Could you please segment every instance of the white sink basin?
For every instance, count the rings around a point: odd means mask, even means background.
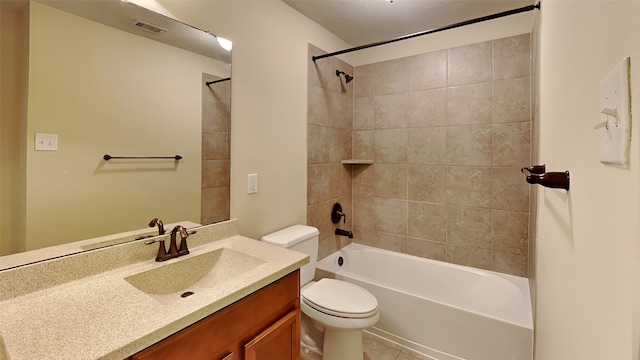
[[[187,255],[177,259],[170,260],[166,263],[152,269],[126,277],[127,282],[142,292],[160,302],[166,304],[178,302],[183,298],[222,286],[239,276],[265,263],[265,261],[239,251],[223,247],[209,252],[193,256]]]

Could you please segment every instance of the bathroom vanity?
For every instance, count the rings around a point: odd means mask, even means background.
[[[271,359],[288,360],[299,359],[300,344],[299,270],[292,273],[253,294],[248,296],[131,357],[130,360],[182,359],[199,360],[222,359],[226,360],[237,359]]]
[[[230,221],[195,228],[196,233],[188,238],[190,254],[163,262],[154,261],[159,244],[145,245],[144,241],[129,242],[0,271],[0,359],[165,359],[298,359],[300,330],[299,268],[310,261],[307,255],[270,245],[238,235],[238,221]]]

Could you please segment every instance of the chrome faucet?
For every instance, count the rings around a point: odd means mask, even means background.
[[[180,225],[176,225],[172,230],[170,236],[170,244],[168,254],[165,246],[165,242],[166,238],[161,238],[144,242],[148,245],[158,242],[159,246],[158,252],[155,261],[160,262],[165,261],[170,259],[179,257],[190,253],[189,252],[186,240],[190,234],[196,233],[194,232],[188,232],[187,229]],[[177,241],[177,235],[180,234],[181,239],[180,243],[180,247],[178,250]]]

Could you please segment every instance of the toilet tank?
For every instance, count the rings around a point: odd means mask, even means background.
[[[301,286],[307,283],[313,279],[315,272],[318,250],[319,234],[319,230],[314,227],[303,225],[295,225],[264,236],[261,239],[261,241],[307,254],[310,256],[310,263],[301,268],[300,278]]]

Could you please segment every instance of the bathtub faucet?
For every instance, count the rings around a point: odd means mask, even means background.
[[[336,228],[335,231],[335,235],[341,236],[345,236],[351,239],[353,238],[353,234],[352,231],[343,230],[338,228]]]

